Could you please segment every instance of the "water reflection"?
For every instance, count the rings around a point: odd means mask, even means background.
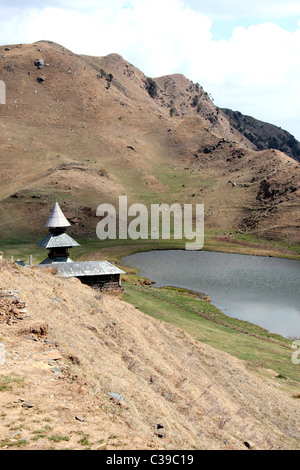
[[[156,281],[156,286],[170,285],[187,288],[208,294],[211,298],[212,303],[223,310],[227,315],[249,321],[265,328],[272,333],[278,333],[287,337],[300,337],[300,261],[292,260],[224,253],[204,252],[196,252],[177,250],[142,252],[122,259],[123,265],[137,268],[144,276]]]

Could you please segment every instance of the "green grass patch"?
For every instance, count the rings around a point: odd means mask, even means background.
[[[292,356],[291,341],[278,335],[271,334],[266,330],[250,323],[227,316],[212,304],[183,289],[171,288],[157,288],[134,285],[131,281],[124,283],[125,290],[124,299],[137,307],[145,313],[155,318],[171,324],[184,330],[196,340],[210,345],[219,350],[224,351],[243,360],[247,361],[251,367],[271,369],[277,372],[279,377],[283,376],[295,382],[300,382],[300,368],[292,363],[291,356]]]
[[[66,436],[54,435],[49,437],[48,436],[48,440],[52,441],[57,443],[63,441],[69,441],[70,439],[70,438]]]
[[[24,383],[24,379],[22,378],[14,377],[10,375],[0,375],[0,392],[3,391],[10,391],[13,389],[13,385],[16,384],[20,384],[22,385]]]
[[[27,441],[24,439],[17,440],[13,439],[9,439],[7,438],[5,439],[0,441],[0,448],[3,447],[19,447],[17,448],[27,445]]]

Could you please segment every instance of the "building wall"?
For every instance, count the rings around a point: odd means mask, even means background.
[[[81,276],[77,278],[84,284],[91,286],[91,287],[103,290],[111,288],[119,288],[121,285],[120,278],[120,274],[114,274],[110,275],[105,275],[85,276]]]

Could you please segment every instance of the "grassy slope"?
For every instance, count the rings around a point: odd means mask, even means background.
[[[265,330],[249,323],[228,317],[210,303],[195,296],[181,289],[142,287],[125,282],[125,300],[136,306],[145,313],[185,330],[196,340],[210,345],[220,350],[225,351],[241,359],[248,361],[248,365],[258,371],[269,369],[276,371],[279,377],[292,380],[300,383],[300,369],[291,362],[291,341],[276,335],[271,335]]]
[[[160,450],[203,449],[246,450],[245,441],[254,449],[299,449],[299,391],[287,380],[277,378],[273,375],[260,377],[243,362],[231,355],[195,340],[181,329],[150,317],[112,294],[100,294],[75,279],[64,279],[38,268],[27,269],[1,262],[0,267],[0,285],[6,289],[18,289],[20,300],[27,303],[27,316],[1,323],[1,342],[5,349],[7,361],[0,375],[0,447],[4,449],[21,447],[25,450],[74,449],[141,449]],[[124,399],[112,400],[110,392],[118,394]],[[4,321],[11,315],[5,307]],[[156,308],[161,311],[161,302]],[[214,330],[215,324],[209,323]]]

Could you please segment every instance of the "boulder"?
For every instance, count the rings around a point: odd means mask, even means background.
[[[37,59],[36,59],[34,63],[35,66],[40,67],[44,66],[44,60],[41,58]]]

